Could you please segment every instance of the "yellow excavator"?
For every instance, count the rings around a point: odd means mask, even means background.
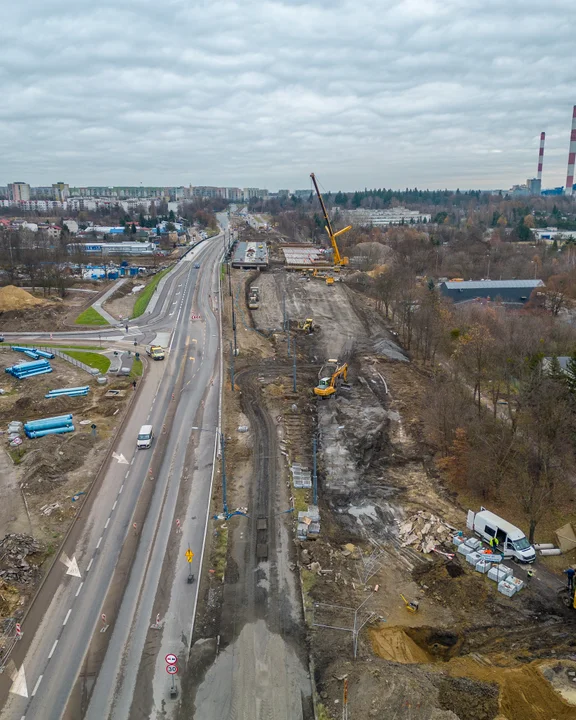
[[[348,366],[345,362],[344,364],[336,368],[332,375],[327,377],[321,378],[318,385],[314,389],[314,394],[321,397],[329,397],[335,393],[342,382],[347,382],[347,376]]]
[[[303,331],[309,334],[313,333],[315,328],[313,318],[306,318],[305,320],[298,323],[298,329]]]
[[[337,245],[336,238],[351,229],[350,225],[334,233],[326,208],[315,177],[314,173],[311,173],[310,177],[311,177],[323,214],[325,222],[325,229],[329,237],[333,251],[333,260],[336,267],[348,265],[349,259],[341,256]]]

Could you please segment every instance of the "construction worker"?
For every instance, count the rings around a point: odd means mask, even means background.
[[[570,567],[562,572],[567,575],[567,588],[569,593],[574,591],[574,578],[576,574],[576,570],[572,567]]]
[[[489,542],[489,545],[492,550],[496,549],[498,544],[498,543],[495,537],[492,537]]]
[[[132,384],[134,392],[136,389],[137,383],[135,379]]]
[[[531,583],[530,582],[535,575],[535,573],[532,569],[528,569],[527,574],[527,585]]]

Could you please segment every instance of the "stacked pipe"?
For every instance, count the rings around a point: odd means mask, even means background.
[[[45,359],[40,359],[35,361],[26,363],[22,363],[6,368],[5,372],[11,374],[18,379],[44,374],[52,372],[52,369],[49,362]]]
[[[72,414],[62,415],[28,422],[23,425],[27,438],[36,438],[51,434],[61,434],[71,432],[75,430],[72,419]]]
[[[49,352],[34,348],[29,348],[21,346],[11,346],[11,350],[23,353],[35,360],[41,358],[54,359],[55,355],[51,352]]]
[[[45,395],[45,398],[53,398],[63,396],[75,397],[78,396],[86,396],[90,390],[89,386],[79,386],[81,387],[59,389],[51,390]]]

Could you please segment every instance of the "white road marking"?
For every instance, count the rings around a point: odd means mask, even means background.
[[[62,624],[64,626],[65,626],[67,622],[72,611],[72,609],[69,609]]]
[[[130,473],[130,470],[128,470],[125,475],[125,479],[127,479]]]
[[[48,659],[51,659],[58,643],[58,639],[56,639],[52,647],[48,656]]]
[[[101,535],[100,537],[97,544],[96,549],[98,549],[99,548],[103,538]]]
[[[136,457],[133,457],[130,463],[130,465],[133,465],[135,458]]]
[[[118,495],[119,494],[121,494],[123,490],[124,485],[123,483],[120,487]]]
[[[92,558],[89,563],[87,567],[86,571],[87,573],[90,569],[93,563],[94,559]]]
[[[104,529],[107,529],[108,526],[110,521],[110,517],[109,516],[105,524]]]
[[[78,596],[81,591],[82,587],[84,583],[83,581],[82,581],[75,595],[75,597],[79,597]]]
[[[34,696],[38,689],[40,684],[43,677],[43,675],[40,675],[36,684],[31,694],[32,698]]]
[[[117,501],[116,499],[112,507],[112,511],[114,511],[117,505]]]

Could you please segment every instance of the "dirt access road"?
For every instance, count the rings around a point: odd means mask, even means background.
[[[237,375],[237,384],[242,394],[242,407],[251,427],[254,470],[249,492],[249,518],[235,517],[229,521],[229,547],[220,626],[220,653],[206,652],[203,643],[197,643],[192,650],[193,673],[202,678],[195,690],[194,708],[180,717],[202,720],[308,720],[313,717],[310,679],[308,675],[301,602],[295,574],[289,567],[289,558],[294,555],[289,522],[282,513],[288,506],[288,495],[285,485],[279,482],[279,454],[276,423],[267,410],[262,398],[262,378],[289,372],[289,367],[273,362],[264,367],[241,370]],[[268,560],[257,559],[257,520],[265,517],[268,524]]]

